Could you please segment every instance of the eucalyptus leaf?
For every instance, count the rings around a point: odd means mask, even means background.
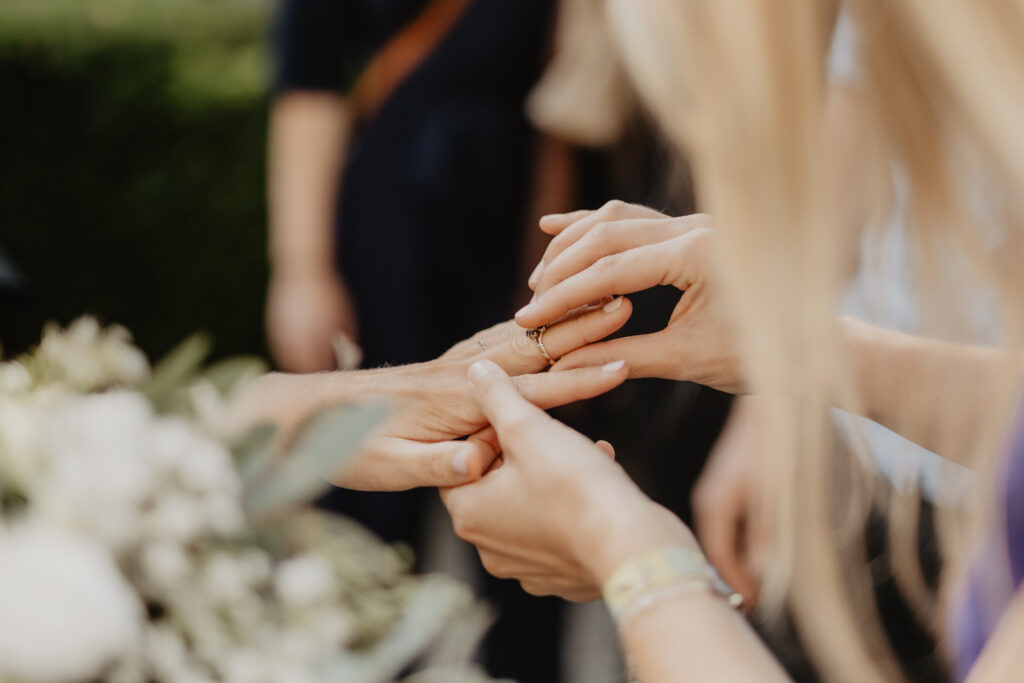
[[[144,394],[158,410],[165,411],[171,407],[177,392],[185,386],[196,376],[212,347],[212,343],[208,335],[201,333],[195,333],[180,343],[159,361],[154,367],[151,376],[142,389]]]
[[[322,668],[320,680],[326,683],[330,681],[345,681],[349,683],[384,683],[394,680],[413,661],[425,652],[472,602],[472,594],[463,586],[441,576],[428,576],[423,578],[398,624],[368,653],[359,654],[351,652],[327,661]]]
[[[247,486],[244,499],[247,510],[252,514],[261,515],[308,502],[327,487],[327,479],[357,453],[362,441],[388,414],[388,409],[381,405],[347,405],[327,410],[311,419],[298,435],[292,448],[274,465],[268,468]]]
[[[246,484],[252,481],[268,468],[273,461],[276,449],[276,444],[274,440],[277,430],[276,426],[270,423],[262,423],[252,428],[233,449],[241,480]]]
[[[229,395],[241,381],[254,378],[267,372],[268,368],[267,363],[257,356],[237,356],[220,361],[209,366],[202,374],[202,379],[213,385],[223,395]]]

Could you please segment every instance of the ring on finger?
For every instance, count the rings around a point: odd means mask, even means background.
[[[547,362],[549,367],[554,365],[556,361],[551,358],[544,345],[543,340],[543,335],[547,328],[547,325],[536,328],[530,329],[526,331],[526,336],[534,341],[537,345],[543,357]]]

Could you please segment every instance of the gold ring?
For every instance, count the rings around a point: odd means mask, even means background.
[[[542,337],[548,326],[540,326],[540,327],[527,330],[526,333],[527,337],[536,342],[543,357],[548,363],[549,367],[554,365],[556,361],[551,358],[546,349],[543,343]]]

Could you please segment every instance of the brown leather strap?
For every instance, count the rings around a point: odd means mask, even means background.
[[[462,15],[472,0],[431,0],[416,18],[389,40],[374,56],[357,80],[351,92],[351,99],[357,116],[364,121],[372,118],[397,88],[433,51]]]

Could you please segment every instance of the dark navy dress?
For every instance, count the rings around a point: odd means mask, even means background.
[[[403,83],[372,120],[357,130],[343,177],[337,220],[338,265],[355,297],[367,366],[428,360],[472,333],[510,316],[515,288],[528,194],[532,136],[523,111],[523,99],[541,72],[552,10],[551,0],[475,0],[431,56]],[[287,0],[283,7],[278,37],[279,51],[278,90],[305,89],[345,92],[373,52],[428,4],[423,0]]]
[[[366,367],[433,359],[457,341],[512,315],[514,293],[522,277],[518,267],[529,196],[532,137],[523,109],[524,98],[542,71],[555,3],[551,0],[474,0],[435,51],[399,87],[371,121],[359,124],[350,147],[339,195],[336,223],[337,264],[355,298]],[[278,51],[276,89],[346,92],[374,52],[426,6],[426,0],[283,0],[276,36]],[[492,674],[535,683],[558,680],[561,605],[556,600],[527,597],[515,582],[487,579],[486,592],[501,614],[486,643],[487,667]],[[373,494],[335,490],[322,501],[323,506],[356,518],[387,539],[416,543],[424,492]]]

